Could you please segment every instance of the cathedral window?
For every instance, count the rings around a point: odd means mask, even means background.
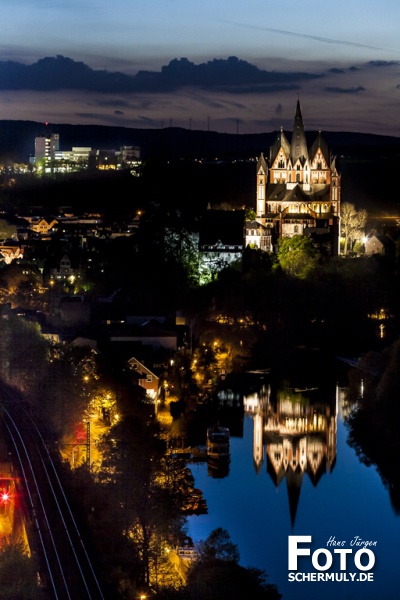
[[[280,159],[278,162],[278,168],[281,169],[285,168],[285,164],[284,160]]]
[[[322,170],[322,163],[323,162],[319,161],[317,163],[317,168],[318,170]]]
[[[300,183],[301,180],[300,173],[297,173],[296,176],[296,182],[299,183]]]

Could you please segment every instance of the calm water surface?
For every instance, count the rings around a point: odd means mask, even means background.
[[[238,545],[243,565],[261,567],[269,576],[269,581],[277,585],[285,600],[333,598],[354,599],[400,599],[400,553],[399,549],[400,519],[392,508],[388,492],[374,466],[368,467],[361,463],[354,450],[347,443],[348,432],[343,417],[352,408],[344,403],[344,390],[334,385],[323,391],[322,398],[319,390],[288,388],[274,391],[265,383],[244,396],[244,414],[239,433],[231,437],[231,459],[228,476],[220,478],[211,477],[206,463],[191,464],[197,487],[203,490],[208,506],[208,515],[190,517],[188,532],[195,541],[206,538],[213,529],[221,527],[229,531],[233,541]],[[350,542],[355,536],[378,543],[373,549],[376,561],[372,570],[374,582],[288,582],[288,539],[289,535],[312,535],[311,551],[326,547],[330,537],[346,542],[345,547],[350,548]],[[299,572],[316,572],[309,558],[303,557],[299,563]],[[329,572],[340,573],[339,561],[337,555]],[[358,572],[350,556],[347,570],[342,573]]]

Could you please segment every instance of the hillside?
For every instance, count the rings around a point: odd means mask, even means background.
[[[117,148],[124,145],[141,146],[143,158],[162,157],[169,159],[192,158],[218,158],[223,159],[257,157],[261,151],[267,154],[270,146],[276,137],[276,131],[259,134],[229,134],[169,127],[161,129],[133,129],[121,127],[96,126],[90,125],[47,124],[30,121],[20,121],[0,120],[0,157],[26,162],[34,152],[34,140],[36,136],[53,133],[60,134],[60,149],[67,150],[74,146],[87,146],[104,149]],[[345,132],[322,132],[334,154],[366,158],[374,150],[379,149],[379,155],[400,156],[400,139],[395,137]],[[311,143],[316,136],[316,132],[306,132]]]
[[[221,163],[226,161],[256,158],[263,152],[268,156],[269,148],[276,136],[276,132],[257,134],[226,134],[169,127],[157,130],[99,126],[56,124],[43,124],[30,121],[4,121],[0,122],[0,158],[26,162],[33,153],[35,136],[53,132],[59,133],[61,149],[66,150],[76,146],[89,146],[95,148],[118,148],[123,145],[140,146],[143,160],[160,159],[164,162],[198,158],[207,159],[211,166],[191,170],[184,164],[168,168],[159,182],[155,200],[169,193],[176,197],[180,196],[180,204],[190,201],[188,190],[197,197],[195,204],[219,204],[227,202],[237,206],[250,205],[255,201],[255,164],[239,162],[229,168]],[[397,173],[400,169],[400,138],[345,132],[322,132],[332,152],[337,158],[342,178],[342,201],[347,201],[367,209],[372,215],[399,214],[400,203],[393,190],[391,173]],[[317,132],[306,132],[310,144],[314,139]],[[150,195],[154,195],[154,176],[149,184]],[[141,191],[149,200],[148,192]]]

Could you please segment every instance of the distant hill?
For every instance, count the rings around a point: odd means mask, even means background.
[[[0,157],[25,162],[34,154],[34,140],[36,136],[54,132],[60,134],[60,148],[65,151],[75,146],[87,146],[104,149],[118,148],[124,145],[141,146],[143,158],[164,158],[172,160],[181,158],[238,159],[258,156],[262,151],[268,156],[269,148],[275,139],[277,131],[258,134],[230,134],[169,127],[158,129],[136,129],[132,128],[89,125],[47,124],[30,121],[22,121],[0,120]],[[322,132],[334,154],[362,158],[366,158],[379,149],[379,155],[400,156],[400,138],[347,132]],[[310,144],[316,136],[316,132],[307,132]]]
[[[258,157],[262,151],[268,157],[269,149],[276,137],[277,132],[258,134],[228,134],[169,127],[161,129],[134,129],[119,127],[38,123],[31,121],[19,121],[1,120],[0,125],[0,158],[24,162],[34,153],[34,138],[45,133],[59,133],[61,150],[67,150],[75,146],[86,146],[102,149],[116,149],[124,145],[140,146],[143,159],[164,159],[170,161],[185,159],[204,158],[214,165],[235,159],[239,160]],[[337,156],[339,169],[342,175],[342,201],[350,202],[380,217],[386,214],[400,214],[400,201],[394,191],[393,174],[400,171],[400,138],[347,132],[322,132],[333,154]],[[197,188],[197,195],[213,205],[228,202],[239,206],[255,204],[255,165],[238,163],[230,168],[208,169],[204,165],[199,176],[198,169],[195,176],[184,165],[163,175],[159,197],[168,190],[167,180],[171,177],[171,192],[176,196],[177,188],[186,187],[182,191],[188,203],[187,190]],[[317,132],[307,132],[309,146],[314,140]],[[197,175],[201,180],[196,185],[192,185]],[[154,180],[149,189],[151,194],[154,189]]]

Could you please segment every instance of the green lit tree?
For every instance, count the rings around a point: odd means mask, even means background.
[[[311,239],[306,236],[296,235],[289,238],[283,238],[280,242],[277,256],[279,265],[286,274],[301,279],[306,279],[314,269],[318,261],[318,252],[314,246]]]

